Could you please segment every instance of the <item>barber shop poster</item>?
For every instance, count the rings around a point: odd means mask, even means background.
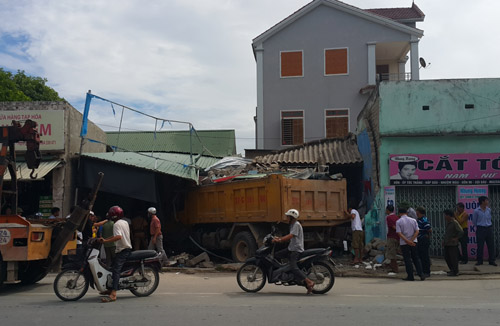
[[[390,155],[389,165],[390,179],[390,185],[477,185],[500,184],[500,153],[473,153],[471,154],[406,154]]]
[[[395,186],[387,186],[385,187],[384,188],[384,199],[385,203],[384,207],[386,207],[390,205],[394,207],[396,207],[395,202]]]
[[[464,204],[466,213],[469,215],[468,222],[468,235],[469,239],[468,248],[468,252],[469,258],[476,258],[477,250],[476,231],[475,227],[472,223],[472,216],[474,211],[479,205],[478,201],[478,197],[483,196],[488,196],[488,186],[458,186],[457,189],[457,201]],[[488,259],[488,251],[485,243],[484,250],[484,259]]]

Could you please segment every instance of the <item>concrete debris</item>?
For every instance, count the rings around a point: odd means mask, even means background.
[[[203,252],[203,253],[191,259],[186,262],[186,266],[191,267],[193,267],[197,265],[202,262],[210,262],[210,259],[207,253],[205,252]]]
[[[211,262],[210,257],[205,252],[195,257],[187,253],[182,253],[176,256],[169,257],[169,266],[182,267],[188,267],[211,268],[215,268],[215,263]]]
[[[383,251],[378,250],[374,249],[372,249],[369,254],[371,257],[375,257],[381,255],[385,254],[383,252]]]
[[[230,264],[224,264],[218,265],[218,269],[225,271],[238,271],[239,269],[243,264],[239,263],[232,263]]]
[[[215,266],[216,265],[212,262],[210,261],[206,262],[208,261],[204,261],[200,263],[199,263],[198,267],[203,268],[214,268]]]

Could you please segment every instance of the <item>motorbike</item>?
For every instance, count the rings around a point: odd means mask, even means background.
[[[278,285],[289,286],[306,286],[305,282],[296,280],[290,268],[289,264],[280,262],[274,257],[276,244],[271,241],[274,237],[274,231],[263,239],[263,246],[258,249],[255,256],[247,260],[237,273],[237,281],[240,288],[245,291],[254,293],[259,291],[265,286],[266,282]],[[333,251],[328,248],[307,249],[299,255],[297,266],[305,273],[308,278],[315,282],[315,285],[312,292],[315,294],[324,294],[331,290],[335,281],[334,273],[332,267],[334,263],[331,257]]]
[[[96,239],[90,239],[84,246],[79,255],[73,256],[76,257],[62,267],[62,271],[56,277],[53,286],[55,294],[63,301],[77,301],[87,293],[89,286],[102,292],[112,288],[112,271],[103,263],[99,257],[100,251],[102,244]],[[139,297],[143,297],[151,295],[157,288],[159,284],[159,272],[161,269],[160,254],[153,250],[138,250],[131,253],[123,267],[120,277],[119,284],[120,290],[130,290],[130,292]]]

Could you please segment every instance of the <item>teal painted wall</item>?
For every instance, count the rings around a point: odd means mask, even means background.
[[[435,80],[400,82],[382,82],[379,89],[380,99],[380,128],[381,144],[379,150],[380,174],[380,183],[381,189],[376,197],[375,203],[384,203],[384,187],[389,185],[389,154],[444,154],[467,153],[500,153],[500,79],[464,79],[462,80]],[[386,226],[383,218],[385,208],[379,207],[381,235],[386,234]],[[474,104],[474,109],[465,109],[465,104]],[[430,107],[426,112],[421,108],[425,105]],[[491,135],[480,135],[487,132]]]
[[[432,80],[401,82],[381,82],[380,87],[380,134],[417,133],[490,132],[500,131],[500,79],[461,79],[459,80]],[[474,109],[465,109],[465,104],[474,104]],[[423,111],[422,106],[429,106],[429,110]]]

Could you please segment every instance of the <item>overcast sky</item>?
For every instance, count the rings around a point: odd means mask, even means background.
[[[256,104],[255,63],[251,47],[251,40],[310,1],[306,0],[220,0],[105,1],[87,0],[48,1],[0,0],[0,67],[12,71],[25,70],[26,74],[48,78],[50,86],[79,110],[83,109],[85,94],[89,88],[95,94],[160,117],[193,122],[196,129],[236,129],[238,152],[254,147],[254,117]],[[493,0],[421,0],[416,2],[426,15],[425,21],[417,25],[425,34],[420,43],[420,55],[432,64],[421,71],[421,79],[500,77],[500,41],[498,43],[500,2]],[[113,115],[110,106],[96,105],[90,117],[104,129],[112,129],[118,125],[119,119]],[[411,0],[344,1],[361,8],[411,7]],[[154,122],[125,116],[129,129],[154,129]],[[180,127],[167,125],[164,130]]]

